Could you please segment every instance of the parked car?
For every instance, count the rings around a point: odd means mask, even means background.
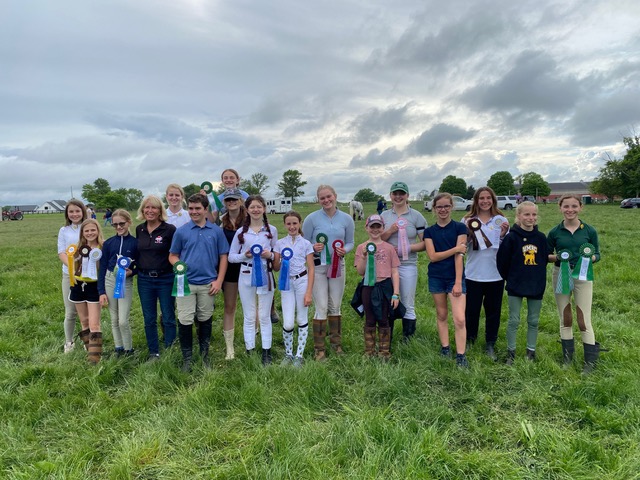
[[[622,201],[620,205],[621,208],[640,208],[640,198],[630,198],[622,200]]]
[[[525,195],[527,196],[523,196],[521,201],[529,201],[533,203],[536,203],[536,200],[534,196],[530,195]]]
[[[470,211],[472,204],[472,200],[467,200],[461,197],[457,196],[453,196],[453,210],[462,211]],[[424,209],[428,211],[432,211],[432,207],[433,199],[428,201],[424,202]]]
[[[497,207],[501,210],[510,210],[516,207],[518,202],[516,196],[503,196],[497,195]]]

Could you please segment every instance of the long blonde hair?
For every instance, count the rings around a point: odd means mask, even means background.
[[[74,264],[76,275],[81,275],[82,265],[81,254],[80,254],[82,247],[89,245],[84,237],[84,231],[85,227],[92,224],[96,226],[98,233],[97,241],[99,249],[103,249],[102,248],[104,241],[103,233],[100,224],[97,220],[89,218],[83,221],[80,227],[79,234],[79,240],[78,245],[76,251],[74,255]]]

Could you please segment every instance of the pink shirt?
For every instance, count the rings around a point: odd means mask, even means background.
[[[395,248],[390,244],[386,242],[381,242],[380,244],[376,244],[377,249],[374,255],[376,268],[376,281],[381,281],[387,278],[391,278],[392,269],[399,267],[400,261]],[[357,246],[354,265],[357,266],[358,262],[364,257],[366,245],[371,242],[368,241]]]

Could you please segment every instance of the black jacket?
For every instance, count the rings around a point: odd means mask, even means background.
[[[506,289],[509,295],[534,299],[542,299],[546,285],[546,268],[548,261],[548,249],[545,235],[538,230],[537,226],[530,232],[523,230],[517,223],[511,229],[502,242],[497,253],[497,267],[500,274],[506,282]]]

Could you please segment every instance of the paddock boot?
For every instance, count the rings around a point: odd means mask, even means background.
[[[88,346],[88,360],[90,364],[96,365],[100,362],[102,354],[103,348],[103,343],[102,332],[91,332],[90,334]]]
[[[390,350],[390,327],[383,327],[378,329],[379,351],[379,357],[384,361],[388,361],[391,355]]]
[[[395,319],[393,319],[389,318],[390,337],[390,345],[391,345],[393,337],[394,330],[395,324]],[[403,322],[403,339],[404,337],[404,324]]]
[[[365,356],[370,357],[375,357],[376,355],[375,341],[376,333],[376,327],[366,327],[365,325],[364,331]]]
[[[207,368],[211,368],[211,363],[209,353],[212,330],[212,318],[211,318],[204,322],[199,322],[200,327],[198,332],[198,336],[200,352],[204,366]]]
[[[178,321],[178,329],[180,346],[183,358],[183,364],[181,368],[182,372],[187,373],[191,371],[192,358],[193,352],[193,325],[184,325]]]
[[[563,366],[566,368],[572,364],[574,355],[575,347],[574,338],[567,340],[563,339],[561,340],[563,356]]]
[[[226,347],[226,353],[225,360],[232,360],[235,358],[234,343],[234,329],[224,330],[223,333],[225,341]]]
[[[402,318],[403,330],[403,343],[408,343],[411,338],[415,333],[416,329],[416,319],[410,319]]]
[[[583,344],[584,348],[584,365],[582,373],[585,374],[589,374],[595,369],[600,353],[600,344],[596,342],[595,344]]]
[[[322,361],[326,360],[325,343],[327,320],[325,319],[313,319],[313,335],[314,339],[315,361]]]
[[[341,345],[341,315],[330,315],[328,318],[330,334],[330,343],[331,347],[335,354],[339,356],[344,355],[344,352]]]
[[[507,352],[507,358],[505,363],[509,366],[512,366],[515,360],[516,351],[514,350],[508,349]]]
[[[86,350],[88,350],[89,341],[90,333],[91,333],[89,328],[82,330],[78,333],[78,336],[83,343],[85,351]]]
[[[271,349],[263,349],[262,352],[262,362],[263,366],[267,366],[271,364],[272,362],[272,356]]]

